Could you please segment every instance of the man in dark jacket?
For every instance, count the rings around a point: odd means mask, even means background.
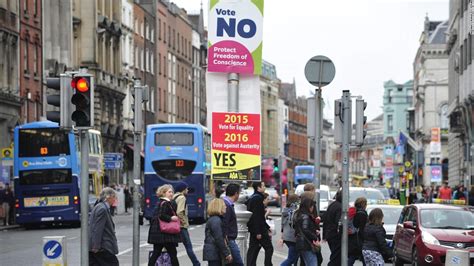
[[[244,266],[243,261],[240,254],[240,250],[238,245],[235,240],[237,239],[238,231],[237,220],[234,207],[234,202],[238,201],[240,190],[240,185],[233,183],[227,185],[226,190],[226,197],[225,195],[224,200],[226,207],[226,211],[223,218],[224,229],[224,233],[228,240],[228,245],[232,255],[233,260],[232,265],[239,266]]]
[[[264,198],[263,194],[265,190],[265,186],[263,182],[254,182],[252,185],[255,191],[247,203],[247,208],[252,214],[247,224],[250,235],[250,241],[247,256],[247,266],[255,266],[260,248],[263,247],[265,251],[265,266],[271,266],[272,262],[273,248],[270,236],[271,233],[270,228],[266,222],[265,217],[265,213]]]
[[[327,209],[322,219],[323,223],[323,237],[328,243],[329,247],[331,251],[330,260],[328,264],[330,266],[341,266],[341,234],[339,226],[340,219],[342,211],[342,190],[339,190],[336,194],[335,201],[330,204]]]
[[[94,206],[91,212],[89,220],[89,265],[97,266],[108,265],[118,266],[119,262],[116,256],[118,250],[117,239],[115,233],[115,228],[110,211],[109,212],[111,206],[116,199],[116,191],[109,187],[105,187],[100,194],[100,202]]]

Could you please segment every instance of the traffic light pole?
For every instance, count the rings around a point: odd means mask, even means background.
[[[88,203],[89,183],[89,170],[88,166],[89,156],[89,137],[87,129],[80,129],[79,132],[80,136],[81,154],[81,171],[80,175],[81,179],[80,200],[81,214],[81,266],[89,266],[89,252],[88,229],[88,219],[89,207]]]
[[[140,157],[141,147],[142,119],[142,98],[143,88],[141,85],[140,80],[136,80],[134,86],[134,104],[135,108],[134,113],[134,138],[133,169],[133,184],[134,188],[133,193],[133,261],[132,259],[133,266],[139,266],[139,262],[140,250],[139,243],[140,239],[139,220],[140,205],[139,198],[139,191],[141,182],[140,169],[141,161]]]
[[[342,99],[343,107],[342,106],[343,114],[343,121],[342,144],[342,210],[341,217],[343,229],[342,234],[341,257],[341,265],[347,265],[348,259],[348,219],[349,185],[349,154],[351,139],[352,132],[351,113],[351,106],[350,93],[348,90],[344,90]]]

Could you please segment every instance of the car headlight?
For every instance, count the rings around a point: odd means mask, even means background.
[[[427,232],[423,231],[422,234],[422,241],[427,244],[438,245],[440,245],[440,242],[431,234]]]

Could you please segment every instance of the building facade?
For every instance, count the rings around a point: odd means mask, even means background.
[[[279,153],[278,144],[278,105],[280,80],[278,79],[275,65],[263,60],[262,65],[262,73],[260,77],[261,111],[261,153],[264,158],[278,158]]]
[[[412,106],[413,98],[413,81],[411,80],[403,84],[398,84],[390,80],[384,83],[384,99],[383,104],[384,115],[383,119],[384,123],[384,138],[392,137],[394,139],[398,139],[399,133],[401,131],[406,132],[407,128],[407,120],[408,108]]]
[[[448,136],[449,132],[448,105],[448,54],[446,50],[446,37],[448,21],[430,21],[426,16],[422,34],[420,40],[420,46],[417,52],[414,63],[413,101],[414,109],[414,140],[418,142],[422,147],[425,159],[423,163],[424,170],[422,182],[426,185],[431,184],[431,166],[438,167],[442,165],[444,174],[447,174],[443,177],[447,179],[449,158],[448,157]],[[436,150],[440,147],[431,145],[431,128],[441,128],[441,150]]]
[[[450,128],[448,140],[449,152],[449,175],[448,180],[451,187],[462,183],[468,187],[474,184],[473,172],[474,168],[473,163],[473,155],[474,132],[473,128],[474,124],[474,89],[473,87],[474,69],[472,64],[474,55],[472,48],[473,46],[473,38],[471,30],[471,16],[472,11],[470,1],[449,0],[449,14],[448,33],[447,50],[449,54],[449,101],[448,112],[450,120]]]

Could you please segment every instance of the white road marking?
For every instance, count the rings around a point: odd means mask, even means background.
[[[127,253],[132,251],[133,250],[133,246],[132,248],[129,248],[122,251],[117,254],[117,256],[120,256]],[[147,243],[144,243],[139,246],[140,248],[148,246],[152,246],[151,245]]]

